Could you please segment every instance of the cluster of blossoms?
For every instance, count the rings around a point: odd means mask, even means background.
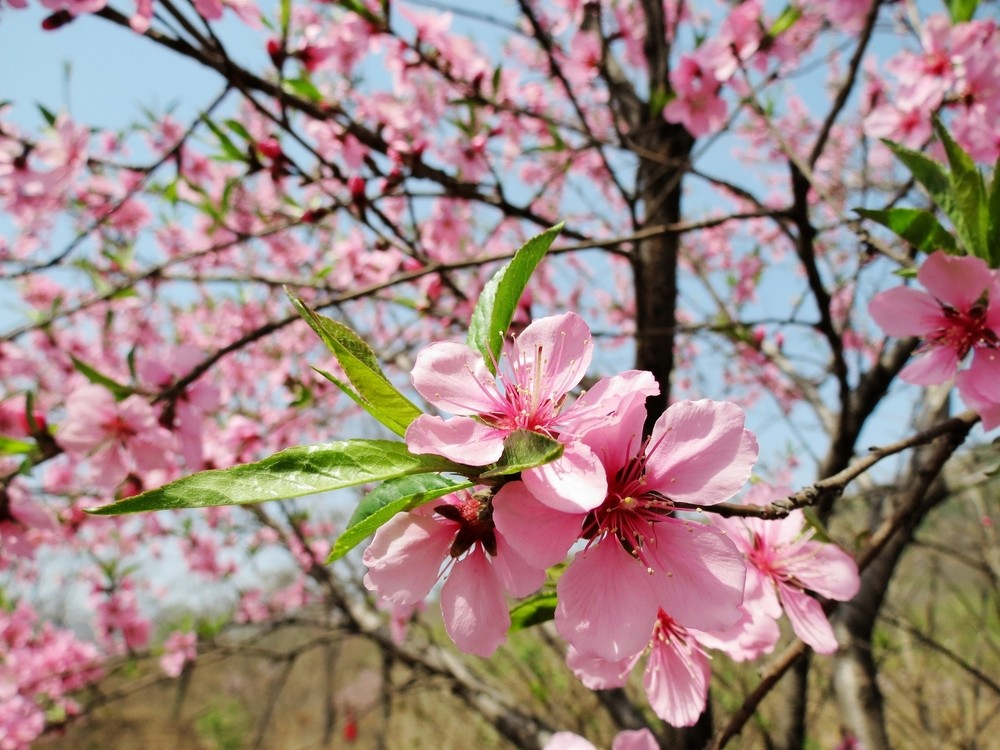
[[[930,255],[918,271],[917,278],[927,291],[902,286],[883,292],[874,298],[869,307],[870,314],[888,336],[919,336],[922,340],[917,352],[918,356],[899,373],[902,380],[919,385],[933,385],[947,382],[954,378],[963,401],[981,416],[984,428],[988,430],[1000,425],[1000,281],[1000,271],[991,268],[981,258],[952,256],[938,250]]]
[[[523,597],[542,588],[548,568],[563,561],[575,546],[579,550],[558,580],[555,626],[569,644],[568,664],[589,688],[621,686],[634,665],[648,652],[644,683],[654,712],[675,726],[693,725],[706,705],[709,676],[707,648],[719,648],[741,659],[772,649],[780,635],[775,621],[784,606],[797,633],[818,651],[829,652],[837,646],[821,606],[807,591],[842,600],[852,598],[858,587],[857,569],[849,556],[831,545],[812,542],[800,515],[779,522],[721,521],[710,525],[676,513],[729,501],[747,483],[757,456],[756,438],[744,427],[745,413],[736,404],[706,400],[675,402],[644,437],[645,399],[659,390],[650,372],[629,371],[601,380],[570,404],[566,398],[586,373],[593,351],[589,328],[577,314],[568,313],[532,322],[507,348],[493,376],[478,353],[459,343],[436,343],[419,353],[413,372],[414,387],[428,402],[457,416],[448,419],[423,414],[410,425],[405,436],[411,453],[433,453],[470,466],[487,466],[500,459],[506,438],[517,430],[530,430],[561,442],[562,457],[496,485],[458,492],[395,518],[379,529],[365,553],[366,585],[398,612],[417,606],[443,576],[441,603],[447,633],[462,650],[487,657],[504,641],[510,622],[506,596]]]

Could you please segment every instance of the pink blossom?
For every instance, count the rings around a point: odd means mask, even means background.
[[[702,645],[699,631],[686,629],[661,609],[657,615],[648,646],[649,657],[644,672],[643,684],[651,707],[656,715],[673,726],[681,727],[694,725],[706,707],[710,677],[709,659]],[[567,663],[584,685],[593,690],[624,686],[631,671],[641,658],[642,653],[618,662],[610,662],[597,657],[588,657],[571,648],[567,657]]]
[[[611,750],[658,750],[659,746],[651,732],[646,728],[638,730],[626,730],[618,733],[613,741]],[[571,732],[562,732],[554,733],[542,750],[596,750],[594,745],[582,737]]]
[[[766,520],[758,518],[714,518],[713,523],[726,532],[747,559],[748,565],[745,606],[748,610],[757,611],[775,619],[779,618],[783,607],[796,635],[819,653],[828,654],[837,650],[837,642],[820,603],[807,592],[813,592],[834,600],[847,601],[857,593],[860,583],[857,567],[852,558],[835,545],[813,541],[814,530],[807,526],[803,512],[797,509],[781,520]],[[764,502],[788,493],[759,484],[747,498],[748,503]]]
[[[875,321],[889,336],[918,336],[923,338],[915,359],[899,373],[902,379],[920,386],[943,383],[953,377],[971,352],[974,356],[970,366],[961,373],[958,381],[960,393],[969,406],[980,412],[987,430],[1000,423],[1000,388],[996,386],[997,359],[1000,354],[1000,275],[979,258],[951,256],[939,250],[928,257],[918,272],[917,278],[928,291],[923,291],[909,287],[895,287],[876,296],[869,305],[869,311]]]
[[[659,390],[651,376],[634,373],[603,381],[567,409],[562,409],[568,392],[581,381],[592,358],[593,346],[587,324],[573,312],[532,321],[501,357],[496,378],[490,373],[478,352],[458,343],[438,342],[419,352],[412,375],[414,387],[429,403],[458,415],[447,421],[438,416],[420,415],[408,428],[405,441],[413,454],[435,453],[464,464],[483,467],[500,459],[506,437],[516,430],[528,430],[561,440],[564,446],[563,456],[554,462],[522,472],[522,478],[542,504],[575,513],[597,507],[605,498],[606,482],[602,465],[591,449],[578,438],[591,426],[619,408],[623,390],[649,395]]]
[[[425,506],[413,512],[399,514],[379,529],[362,558],[368,569],[364,584],[394,608],[413,608],[423,601],[440,577],[448,577],[441,592],[441,604],[446,630],[458,647],[467,652],[485,657],[490,656],[505,639],[510,622],[505,592],[513,596],[525,596],[537,590],[545,580],[544,569],[529,565],[492,523],[490,501],[483,494],[462,491],[447,496],[433,509]]]
[[[668,122],[681,123],[695,138],[719,130],[724,122],[727,112],[727,105],[719,95],[721,84],[714,75],[710,66],[701,59],[707,52],[701,55],[683,54],[678,64],[670,73],[670,83],[675,96],[666,106],[663,111],[663,116]]]
[[[182,632],[178,631],[171,634],[164,643],[164,652],[159,661],[160,666],[167,675],[174,678],[178,677],[187,663],[194,661],[197,655],[197,635],[194,631]]]
[[[169,456],[174,447],[174,436],[159,424],[152,408],[141,396],[133,395],[118,403],[106,388],[96,385],[87,385],[74,390],[67,398],[67,417],[57,434],[57,440],[64,449],[77,456],[89,458],[92,468],[90,479],[104,489],[114,489],[132,472],[143,473],[169,466]]]
[[[587,432],[583,439],[601,459],[609,487],[601,505],[588,513],[562,513],[543,506],[524,483],[505,484],[494,500],[495,523],[529,562],[548,565],[565,554],[567,543],[578,537],[588,540],[588,547],[577,555],[559,581],[556,625],[561,635],[583,654],[617,662],[644,649],[660,609],[667,611],[683,626],[709,630],[728,627],[739,619],[746,568],[735,546],[713,527],[671,516],[676,503],[704,506],[722,502],[734,495],[749,477],[757,452],[756,442],[744,426],[744,412],[735,404],[705,400],[676,402],[658,419],[648,440],[640,439],[646,410],[642,401],[633,401],[628,409]]]

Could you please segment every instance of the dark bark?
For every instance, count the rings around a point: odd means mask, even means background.
[[[634,271],[636,302],[636,368],[652,372],[660,386],[660,395],[647,401],[649,426],[664,411],[669,402],[671,373],[674,367],[677,291],[677,267],[681,236],[673,232],[639,241],[634,258]],[[685,129],[659,120],[648,124],[638,139],[644,150],[659,155],[658,161],[644,160],[638,171],[638,182],[643,211],[641,220],[644,226],[667,225],[679,222],[681,215],[682,181],[694,140]]]

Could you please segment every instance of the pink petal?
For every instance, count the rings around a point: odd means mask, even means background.
[[[968,256],[952,256],[942,251],[936,251],[929,256],[918,272],[918,279],[923,286],[939,300],[962,311],[967,311],[980,297],[992,281],[992,274],[986,262],[978,257]]]
[[[622,394],[623,402],[613,411],[609,409],[610,404],[605,404],[598,410],[592,410],[587,419],[578,422],[574,419],[572,426],[581,437],[582,442],[591,448],[599,458],[609,475],[617,471],[641,451],[643,444],[643,429],[646,418],[645,395],[640,394],[632,397]]]
[[[780,628],[775,618],[767,615],[755,607],[747,607],[746,602],[742,608],[745,614],[735,625],[724,631],[697,631],[697,638],[702,645],[710,649],[722,651],[734,661],[743,661],[752,660],[772,651],[780,638]],[[780,617],[781,610],[779,605],[777,613]]]
[[[612,661],[619,661],[639,653],[648,643],[658,609],[649,581],[650,577],[643,566],[623,549],[616,538],[607,538],[577,555],[557,584],[558,602],[555,619],[557,629],[561,636],[585,655],[597,656]]]
[[[916,358],[900,371],[899,377],[906,382],[918,385],[932,385],[946,382],[955,375],[959,363],[956,351],[950,347],[938,346]]]
[[[870,301],[868,311],[878,326],[889,336],[905,337],[910,336],[925,336],[941,328],[944,323],[942,309],[939,303],[930,295],[922,291],[903,286],[899,286],[879,294]]]
[[[646,549],[654,569],[650,579],[655,591],[656,603],[682,626],[705,630],[726,629],[740,619],[746,573],[745,563],[732,541],[714,527],[690,521],[668,518],[654,526],[654,536]]]
[[[636,406],[644,404],[646,397],[659,394],[659,387],[651,373],[644,371],[631,370],[600,380],[571,405],[562,415],[560,422],[564,427],[564,431],[580,437],[594,429],[604,427],[609,421],[619,422],[626,413],[633,412]],[[645,420],[645,409],[641,407],[641,419]],[[642,422],[638,426],[641,433]],[[633,455],[637,445],[633,447]]]
[[[819,654],[831,654],[837,650],[838,643],[827,618],[819,602],[800,590],[791,586],[779,584],[779,594],[783,606],[796,635]]]
[[[860,586],[860,580],[856,563],[851,556],[833,544],[808,542],[794,561],[788,561],[786,569],[802,586],[827,598],[843,601],[848,601],[856,595]]]
[[[554,510],[539,502],[521,481],[506,483],[493,498],[493,520],[497,529],[514,549],[530,564],[544,569],[562,561],[580,534],[585,513],[569,514]]]
[[[500,402],[495,379],[486,367],[480,355],[468,347],[454,342],[436,342],[419,352],[411,376],[414,387],[428,402],[453,414],[468,416],[496,411]]]
[[[516,551],[502,534],[496,534],[497,554],[492,559],[493,568],[504,590],[513,597],[525,597],[537,591],[544,583],[546,579],[545,567],[530,565],[522,555]]]
[[[522,472],[521,478],[528,490],[542,503],[555,510],[573,514],[591,510],[603,504],[607,494],[607,479],[604,467],[592,450],[580,441],[565,446],[563,455],[557,460]]]
[[[654,640],[643,682],[650,705],[656,715],[671,725],[679,727],[694,725],[706,707],[710,671],[707,658],[698,648],[688,649],[678,645],[672,638],[668,641]]]
[[[650,490],[658,490],[675,501],[701,505],[710,505],[730,499],[749,478],[756,455],[756,444],[749,445],[744,435],[744,411],[732,402],[700,401],[680,401],[670,406],[654,425],[649,448],[646,477]]]
[[[457,530],[457,524],[418,514],[403,513],[397,515],[377,530],[373,539],[363,554],[363,562],[369,569],[364,581],[367,588],[376,592],[383,599],[396,607],[415,606],[426,597],[437,580],[442,563],[447,558]]]
[[[490,657],[504,641],[510,624],[509,612],[500,582],[481,547],[476,545],[466,557],[456,562],[441,592],[441,605],[446,631],[458,647],[465,652],[484,657]]]
[[[643,728],[638,730],[626,730],[621,732],[614,738],[611,750],[659,750],[659,746],[651,732],[647,729]]]
[[[522,364],[530,364],[532,372],[536,358],[541,352],[541,391],[555,399],[567,393],[581,381],[592,359],[593,347],[590,330],[585,321],[576,313],[568,312],[561,315],[545,317],[532,322],[516,340],[514,348],[517,357]]]
[[[409,451],[415,454],[431,454],[440,455],[457,462],[474,466],[484,466],[492,463],[501,458],[505,433],[468,417],[455,417],[446,421],[440,417],[424,414],[417,417],[407,428],[405,438]]]
[[[976,350],[971,366],[968,370],[959,373],[956,379],[960,395],[967,406],[979,413],[983,421],[984,429],[989,430],[1000,424],[1000,351],[987,349]]]
[[[620,661],[611,661],[594,656],[585,656],[572,646],[568,647],[566,660],[567,666],[582,683],[586,687],[591,690],[597,690],[610,689],[624,686],[633,667],[640,657],[641,653]]]
[[[585,739],[571,732],[562,731],[554,733],[542,750],[596,750],[595,746]]]

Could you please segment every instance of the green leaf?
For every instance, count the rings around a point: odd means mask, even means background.
[[[8,455],[29,454],[34,451],[36,446],[34,442],[14,438],[2,435],[0,435],[0,455]]]
[[[257,462],[220,470],[205,471],[176,480],[164,486],[119,501],[111,505],[87,510],[97,515],[113,515],[153,510],[191,508],[244,504],[297,497],[415,474],[455,470],[461,468],[437,455],[411,455],[403,442],[380,440],[349,440],[317,445],[290,448]]]
[[[537,594],[520,602],[511,609],[510,614],[511,624],[509,632],[514,632],[552,620],[558,602],[556,592],[550,592]]]
[[[218,139],[225,156],[232,161],[243,162],[247,161],[247,155],[236,146],[226,133],[213,122],[207,118],[202,118],[207,127],[215,134]]]
[[[36,106],[42,116],[50,127],[55,125],[56,115],[50,110],[41,104],[36,102]]]
[[[952,184],[949,174],[944,166],[920,153],[884,139],[883,142],[911,172],[918,183],[922,185],[935,203],[954,221],[955,217],[955,208],[951,193]]]
[[[988,263],[992,268],[1000,268],[1000,157],[993,168],[992,182],[989,192],[988,205],[989,225],[987,233],[987,246],[989,254]]]
[[[794,5],[786,5],[785,7],[773,23],[767,33],[769,39],[774,39],[791,28],[802,16],[802,12],[801,8]]]
[[[827,543],[831,543],[832,541],[826,528],[813,507],[806,507],[802,509],[806,521],[806,525],[812,528],[814,532],[813,539],[818,542]]]
[[[252,143],[254,140],[243,124],[234,119],[228,119],[225,123],[230,130],[249,143]]]
[[[127,385],[118,382],[108,376],[101,373],[91,366],[71,354],[70,356],[76,370],[85,376],[91,383],[103,386],[109,390],[114,395],[116,400],[122,400],[135,393],[134,389]]]
[[[564,449],[562,444],[558,441],[538,433],[527,430],[516,430],[505,437],[503,453],[497,464],[480,474],[480,479],[484,479],[515,474],[528,469],[548,463],[562,456]]]
[[[471,319],[466,343],[481,353],[487,367],[494,373],[502,349],[504,337],[512,319],[521,296],[534,270],[565,224],[561,223],[529,239],[516,253],[509,263],[501,268],[486,285],[478,300]]]
[[[979,0],[944,0],[953,24],[965,23],[972,20],[979,5]]]
[[[323,96],[317,87],[307,78],[301,77],[297,78],[284,79],[283,83],[284,87],[292,93],[302,98],[315,103],[322,102]]]
[[[280,7],[280,26],[283,39],[287,37],[289,27],[291,18],[291,0],[281,0]]]
[[[301,300],[289,294],[292,303],[301,316],[317,334],[337,360],[369,413],[389,429],[402,437],[411,422],[423,412],[406,398],[389,380],[382,371],[374,351],[355,333],[348,327],[313,311]]]
[[[345,530],[336,541],[327,560],[327,564],[341,558],[398,513],[410,510],[433,500],[461,489],[465,489],[474,486],[471,482],[457,483],[438,474],[420,474],[385,482],[362,499],[352,516]]]
[[[986,246],[990,220],[988,214],[987,192],[983,177],[971,156],[957,144],[939,120],[934,118],[934,130],[944,146],[951,170],[952,193],[957,215],[952,217],[959,235],[970,253],[987,260],[990,256]]]
[[[877,222],[890,229],[918,249],[926,253],[930,253],[937,249],[943,249],[952,254],[959,252],[955,238],[943,227],[932,213],[924,209],[902,208],[898,207],[885,210],[875,210],[858,208],[854,209],[859,215]]]

